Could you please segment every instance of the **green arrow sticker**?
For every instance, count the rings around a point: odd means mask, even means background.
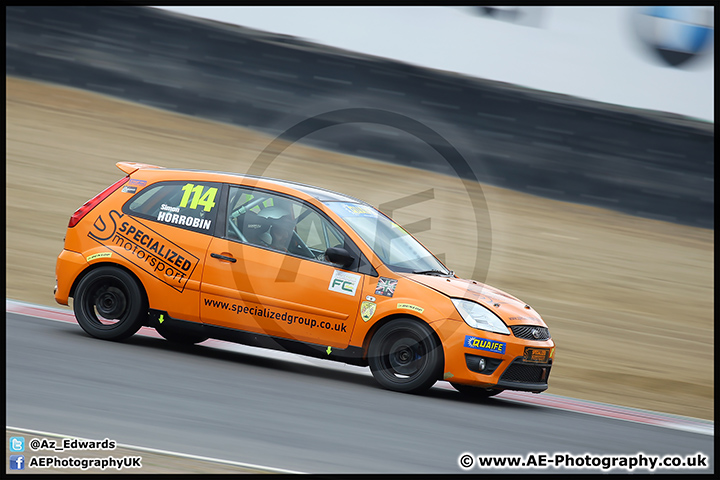
[[[331,353],[331,348],[329,345],[326,351],[326,352],[329,356]]]
[[[164,320],[164,316],[162,313],[159,318],[159,322],[162,324]]]

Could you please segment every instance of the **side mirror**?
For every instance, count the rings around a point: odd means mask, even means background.
[[[348,251],[343,248],[337,247],[331,247],[326,250],[325,255],[326,260],[334,264],[339,265],[344,269],[346,269],[353,263],[354,259]]]

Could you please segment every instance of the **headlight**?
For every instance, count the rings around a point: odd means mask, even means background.
[[[510,332],[502,320],[489,310],[477,303],[471,301],[460,299],[451,299],[458,312],[466,323],[470,326],[477,329],[503,334],[509,335]]]

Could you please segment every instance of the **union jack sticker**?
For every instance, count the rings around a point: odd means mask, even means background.
[[[380,277],[375,291],[375,295],[381,295],[389,297],[392,297],[396,288],[398,281],[397,279],[393,279],[382,277]]]

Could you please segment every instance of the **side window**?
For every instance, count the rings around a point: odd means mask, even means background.
[[[344,243],[343,237],[333,225],[314,211],[309,211],[302,220],[297,223],[296,230],[299,236],[309,248],[320,253],[325,251],[328,247],[342,247]]]
[[[149,186],[133,197],[124,205],[123,212],[134,216],[185,229],[202,233],[213,233],[217,210],[216,202],[219,198],[220,184],[205,182],[172,182],[162,182]]]
[[[324,253],[329,247],[345,245],[344,235],[325,218],[312,208],[300,201],[265,191],[235,186],[230,186],[228,204],[227,237],[246,243],[324,262]]]

